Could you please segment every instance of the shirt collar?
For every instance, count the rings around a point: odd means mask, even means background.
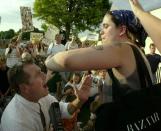
[[[18,94],[16,94],[16,99],[21,103],[28,108],[32,109],[30,110],[34,110],[34,111],[39,113],[40,109],[39,105],[37,104],[39,103],[36,103],[29,101],[20,95]]]
[[[61,45],[61,43],[59,44],[55,43],[56,47],[57,46]]]

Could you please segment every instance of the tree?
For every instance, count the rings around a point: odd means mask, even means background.
[[[41,28],[45,31],[47,31],[48,27],[44,22],[41,26]]]
[[[46,23],[55,25],[55,26],[59,28],[63,27],[64,28],[65,26],[67,38],[69,38],[69,35],[71,31],[75,32],[82,31],[87,30],[85,29],[92,30],[98,28],[99,24],[100,24],[102,19],[106,12],[110,9],[111,5],[112,4],[108,1],[110,0],[35,0],[34,5],[34,16],[45,21]]]
[[[13,29],[9,29],[8,31],[1,31],[0,34],[0,39],[11,39],[13,36],[14,38],[15,32]]]
[[[6,34],[5,39],[11,39],[13,36],[14,38],[15,32],[13,29],[11,29],[7,31]]]

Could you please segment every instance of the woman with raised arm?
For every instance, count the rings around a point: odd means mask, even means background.
[[[146,31],[147,31],[148,35],[150,36],[154,43],[157,47],[160,52],[161,52],[161,27],[160,29],[161,24],[161,20],[147,12],[143,10],[143,9],[138,0],[129,0],[131,7],[134,13],[138,18]]]
[[[126,10],[115,10],[109,12],[104,16],[102,24],[103,26],[101,32],[101,37],[103,45],[93,47],[77,49],[69,51],[61,52],[53,56],[50,56],[45,62],[48,69],[54,71],[76,71],[80,70],[103,69],[108,69],[113,68],[114,75],[115,75],[122,85],[128,85],[129,88],[125,91],[137,90],[140,89],[140,82],[137,68],[136,67],[136,62],[131,45],[135,46],[140,52],[142,55],[144,60],[147,61],[142,53],[139,48],[139,46],[144,46],[147,35],[143,28],[139,22],[135,17],[132,11]],[[103,88],[103,102],[109,102],[113,101],[112,96],[112,87],[111,82],[107,80],[105,83],[105,88]],[[148,63],[147,66],[150,70]]]

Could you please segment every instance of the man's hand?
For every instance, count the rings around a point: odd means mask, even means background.
[[[90,90],[92,83],[92,78],[89,74],[88,76],[86,76],[82,78],[82,82],[80,83],[82,83],[79,89],[75,88],[75,94],[80,101],[84,102],[88,99],[90,91]]]
[[[86,77],[82,78],[82,83],[79,89],[78,90],[75,86],[74,90],[75,88],[75,94],[77,97],[74,101],[68,104],[68,111],[71,115],[80,108],[85,101],[88,100],[89,95],[91,86],[92,84],[92,77],[88,75],[89,76],[84,76]]]
[[[140,3],[139,4],[139,0],[129,0],[129,2],[131,6],[131,8],[133,12],[137,17],[139,13],[139,11],[143,11],[143,9]]]

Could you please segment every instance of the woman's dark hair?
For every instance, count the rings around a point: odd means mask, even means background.
[[[110,15],[111,16],[111,20],[115,23],[116,27],[119,27],[121,25],[119,19],[118,19],[115,17],[114,16],[111,11],[110,11],[106,13],[106,15]]]
[[[65,92],[69,89],[70,89],[74,90],[72,86],[71,85],[67,85],[64,89],[64,93]]]
[[[120,18],[115,15],[113,15],[112,11],[108,12],[107,11],[106,15],[110,15],[111,16],[111,20],[113,21],[117,28],[118,27],[122,25],[124,25],[127,27],[126,30],[127,37],[131,40],[139,47],[144,47],[145,45],[145,36],[142,36],[146,33],[143,33],[143,28],[138,29],[134,29],[134,27],[128,26],[128,24],[126,25],[127,24],[122,24],[121,20],[120,19]],[[137,18],[136,19],[139,23],[139,20]]]
[[[72,94],[74,95],[68,95],[65,100],[65,102],[72,102],[73,101],[77,98],[76,95]]]

